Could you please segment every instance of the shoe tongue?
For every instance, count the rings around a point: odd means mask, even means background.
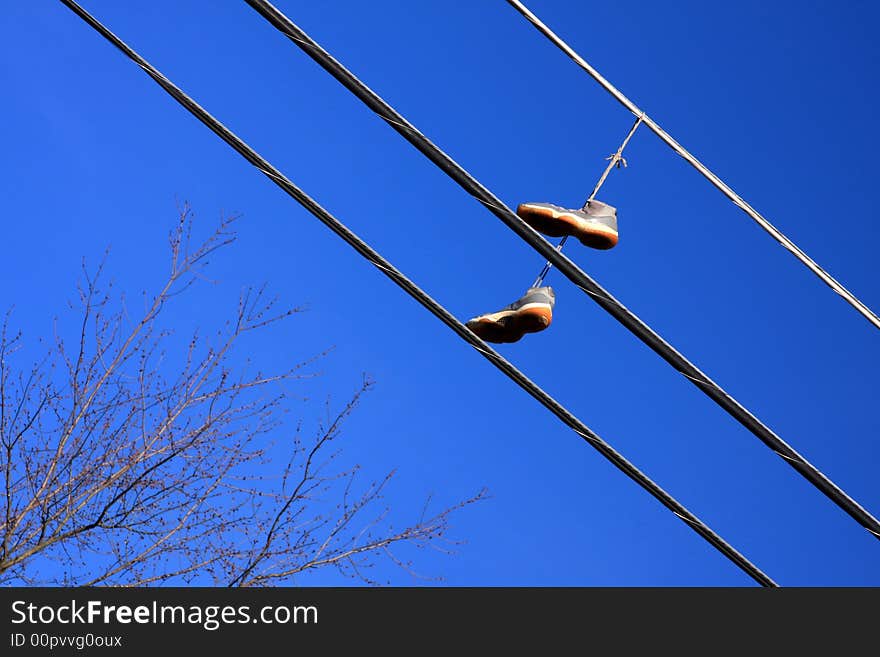
[[[584,209],[585,212],[590,215],[607,215],[615,212],[615,208],[603,202],[593,199]]]
[[[542,286],[540,287],[529,288],[523,296],[524,298],[533,294],[542,294],[546,296],[549,300],[550,304],[555,304],[555,294],[551,286]]]

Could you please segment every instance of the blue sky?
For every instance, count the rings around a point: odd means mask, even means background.
[[[8,6],[0,55],[4,146],[2,301],[31,340],[51,335],[52,319],[72,296],[82,256],[95,263],[110,245],[109,273],[130,294],[154,287],[165,273],[165,239],[179,198],[188,200],[206,229],[223,213],[241,213],[238,243],[212,263],[215,286],[202,286],[169,316],[182,327],[212,326],[231,312],[240,287],[267,282],[283,303],[310,308],[242,353],[267,365],[301,360],[332,345],[335,349],[300,391],[317,401],[292,409],[306,420],[319,416],[321,398],[343,401],[367,371],[378,384],[348,424],[344,457],[376,475],[399,468],[388,498],[401,522],[417,514],[427,493],[444,506],[487,486],[493,497],[455,517],[452,537],[466,541],[453,556],[419,552],[416,567],[453,585],[749,585],[752,581],[498,372],[172,101],[143,73],[57,2]],[[865,116],[877,103],[878,45],[873,33],[880,9],[871,2],[595,3],[536,0],[529,7],[631,98],[869,306],[880,309],[876,254],[880,236],[873,195],[880,128]],[[599,198],[618,207],[621,244],[606,253],[568,245],[570,257],[876,516],[880,509],[877,385],[880,334],[647,130],[641,128],[626,150],[630,168],[612,173]],[[242,2],[88,0],[84,6],[462,320],[517,299],[543,265],[541,258]],[[632,122],[629,114],[501,0],[481,2],[279,2],[277,6],[509,205],[529,200],[575,205],[583,201]],[[880,543],[566,280],[553,272],[557,303],[552,329],[499,350],[782,585],[880,585]],[[340,584],[335,574],[318,572],[297,584]],[[383,571],[394,584],[421,583],[389,566]]]

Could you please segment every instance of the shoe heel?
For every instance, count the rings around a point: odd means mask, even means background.
[[[616,246],[619,240],[618,235],[604,232],[594,231],[587,228],[578,235],[578,240],[585,246],[599,250],[608,250]]]
[[[552,311],[548,308],[533,308],[522,312],[516,316],[516,328],[517,332],[528,333],[536,333],[544,330],[549,327],[552,321]]]

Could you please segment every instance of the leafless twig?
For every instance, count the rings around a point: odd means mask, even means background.
[[[136,319],[102,287],[102,264],[93,275],[84,267],[77,308],[82,317],[74,341],[68,341],[58,328],[49,355],[29,369],[19,371],[12,365],[23,342],[20,334],[11,332],[8,312],[0,330],[0,464],[3,482],[0,518],[0,584],[126,585],[210,583],[241,587],[289,583],[299,573],[327,566],[371,584],[370,567],[383,556],[408,569],[389,549],[395,544],[427,545],[446,535],[451,513],[484,497],[484,493],[398,530],[389,526],[387,509],[374,511],[394,473],[361,487],[359,468],[337,469],[335,445],[344,423],[373,384],[366,377],[353,396],[311,440],[303,440],[301,431],[282,445],[284,466],[278,467],[271,441],[284,434],[285,397],[280,384],[306,376],[310,360],[274,374],[235,372],[228,357],[241,337],[285,319],[299,310],[278,311],[263,288],[243,292],[231,321],[208,340],[196,333],[182,351],[169,342],[173,335],[159,324],[163,308],[203,278],[208,257],[236,240],[228,218],[203,242],[193,245],[191,211],[185,206],[169,238],[171,259],[167,279]],[[326,500],[337,494],[341,501],[328,512]],[[165,360],[177,363],[172,376]]]

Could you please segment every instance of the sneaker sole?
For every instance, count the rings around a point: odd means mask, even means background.
[[[517,342],[527,333],[535,333],[546,329],[552,321],[552,309],[546,304],[536,303],[527,305],[515,311],[504,311],[481,317],[475,321],[468,322],[468,327],[479,337],[488,342],[499,343],[510,343]]]
[[[551,208],[530,206],[526,204],[521,204],[516,211],[519,216],[537,231],[549,236],[558,237],[569,235],[576,237],[585,246],[601,250],[608,250],[617,245],[619,239],[618,232],[595,222],[586,222],[568,212],[555,210]]]

